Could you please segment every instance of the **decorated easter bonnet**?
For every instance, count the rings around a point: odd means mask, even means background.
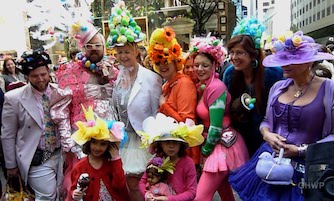
[[[261,45],[261,40],[262,36],[264,31],[265,33],[265,28],[264,24],[257,19],[253,17],[251,18],[245,18],[238,22],[236,27],[234,29],[231,38],[232,38],[237,35],[249,35],[252,39],[255,45],[255,48],[260,49]]]
[[[44,1],[40,0],[38,1],[27,1],[25,6],[27,13],[28,19],[26,23],[26,27],[35,27],[34,31],[31,32],[31,36],[35,39],[47,42],[47,44],[43,48],[48,49],[55,45],[58,42],[63,43],[66,37],[71,37],[75,38],[77,42],[77,46],[81,48],[97,34],[100,29],[94,28],[92,14],[90,11],[91,0],[80,0],[76,1],[70,0]]]
[[[44,48],[40,48],[35,50],[29,51],[25,51],[22,55],[18,60],[18,63],[21,67],[21,72],[26,75],[28,75],[30,71],[42,66],[47,66],[48,68],[48,64],[51,64],[51,62],[49,54],[44,51]]]
[[[183,56],[182,55],[182,49],[177,40],[175,37],[175,33],[173,29],[170,27],[165,27],[163,28],[158,28],[153,31],[151,35],[150,42],[148,48],[148,54],[153,65],[154,70],[159,73],[159,69],[158,66],[161,65],[165,64],[166,65],[172,62],[176,62],[177,70],[178,71],[182,70],[185,60]]]
[[[263,65],[267,67],[278,66],[285,66],[293,64],[302,64],[322,60],[334,60],[334,56],[329,53],[319,52],[319,44],[315,43],[314,39],[308,36],[303,35],[303,31],[298,31],[295,33],[290,32],[281,36],[272,38],[271,43],[272,47],[271,50],[274,54],[265,57],[263,61]]]
[[[157,157],[157,156],[153,158],[148,162],[147,169],[153,168],[158,170],[158,173],[169,172],[171,174],[173,174],[175,169],[175,165],[170,159],[170,157],[163,158],[161,157]]]
[[[135,42],[136,43],[142,41],[146,39],[146,35],[145,34],[141,32],[141,27],[138,25],[133,17],[130,12],[126,7],[124,1],[120,1],[116,4],[115,4],[111,11],[111,15],[109,19],[108,25],[110,31],[107,40],[107,45],[110,49],[116,46],[123,46],[127,43]]]
[[[91,140],[92,138],[98,140],[104,140],[112,142],[122,142],[126,141],[127,137],[124,128],[124,123],[115,121],[107,121],[95,116],[95,115],[91,106],[89,106],[87,111],[82,105],[82,108],[87,122],[79,121],[75,123],[78,128],[78,130],[73,133],[71,137],[77,144],[82,145]]]
[[[223,41],[212,36],[208,35],[207,37],[197,37],[192,39],[190,45],[190,53],[193,54],[206,53],[212,56],[216,62],[220,65],[224,62],[227,51],[223,46]]]
[[[187,119],[185,123],[181,122],[177,123],[175,119],[171,117],[168,117],[161,113],[158,113],[156,117],[150,117],[146,118],[143,122],[143,131],[135,131],[141,136],[142,144],[142,148],[148,148],[152,144],[156,142],[171,141],[175,141],[187,144],[190,147],[197,146],[203,143],[204,139],[202,135],[203,129],[204,129],[203,125],[196,125],[191,119]]]

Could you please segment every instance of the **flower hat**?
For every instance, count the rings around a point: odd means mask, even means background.
[[[111,13],[111,15],[109,19],[109,24],[108,22],[110,32],[107,41],[107,45],[110,49],[116,46],[123,46],[128,42],[138,42],[142,41],[146,39],[146,35],[145,34],[141,32],[141,27],[137,24],[135,20],[132,16],[130,12],[126,7],[124,1],[120,1],[112,8]]]
[[[164,64],[168,64],[175,61],[177,66],[177,71],[178,71],[182,70],[184,62],[185,62],[184,58],[182,56],[182,49],[175,37],[175,33],[173,29],[170,27],[166,27],[162,28],[158,28],[153,31],[151,35],[150,42],[148,48],[148,54],[150,58],[151,62],[152,60],[154,70],[159,73],[159,69],[158,66]]]
[[[26,27],[37,27],[35,30],[31,32],[31,36],[35,39],[42,41],[48,42],[48,44],[44,45],[44,49],[49,49],[54,46],[57,42],[64,43],[65,37],[73,37],[77,42],[77,46],[81,48],[85,44],[92,39],[95,34],[97,34],[100,29],[94,28],[92,14],[90,11],[90,6],[93,1],[91,0],[54,0],[50,1],[40,0],[36,0],[32,1],[27,1],[24,7],[27,13],[28,19],[26,23]]]
[[[227,52],[227,51],[223,46],[223,41],[212,36],[208,35],[207,37],[197,37],[192,39],[190,45],[190,54],[206,53],[210,54],[214,59],[220,65],[224,62]]]
[[[263,61],[263,65],[267,67],[278,66],[285,66],[293,64],[302,64],[322,60],[334,60],[334,56],[332,54],[328,53],[319,52],[319,44],[315,43],[314,39],[308,36],[303,35],[303,31],[297,31],[296,33],[290,32],[271,39],[271,51],[274,53],[265,57]]]
[[[82,109],[84,113],[85,117],[87,121],[85,122],[80,121],[76,122],[76,126],[79,127],[77,131],[73,133],[71,137],[77,144],[82,145],[91,140],[92,138],[98,140],[104,140],[112,142],[120,142],[124,143],[126,141],[127,137],[126,133],[124,129],[124,123],[115,121],[106,121],[96,116],[96,119],[93,111],[92,106],[89,106],[87,111],[82,105]]]
[[[172,161],[171,163],[170,157],[166,157],[165,159],[161,157],[157,157],[157,156],[153,158],[148,162],[147,169],[153,168],[158,170],[158,173],[169,172],[171,174],[173,174],[175,169],[175,165]]]
[[[171,117],[168,117],[161,113],[158,113],[156,117],[150,117],[146,118],[143,122],[143,131],[136,131],[141,136],[142,144],[142,148],[146,148],[155,142],[170,141],[176,141],[181,142],[186,144],[190,147],[196,146],[202,144],[204,141],[202,134],[204,128],[203,125],[195,125],[194,121],[187,119],[185,123],[181,122],[177,123],[175,119]]]
[[[261,40],[262,36],[265,31],[265,27],[264,24],[257,19],[253,17],[249,18],[245,18],[238,22],[237,26],[234,29],[231,38],[232,38],[237,35],[249,35],[252,39],[257,49],[260,49],[261,45]]]

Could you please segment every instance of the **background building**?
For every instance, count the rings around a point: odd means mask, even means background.
[[[309,35],[316,39],[320,43],[324,43],[329,37],[334,35],[334,0],[291,0],[291,14],[292,24],[298,29],[303,31],[304,33]]]

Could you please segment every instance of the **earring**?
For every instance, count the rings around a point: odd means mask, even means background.
[[[258,62],[255,58],[252,62],[252,66],[254,69],[258,67]]]

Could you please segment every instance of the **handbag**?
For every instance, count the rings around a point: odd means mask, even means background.
[[[20,175],[16,178],[18,178],[20,187],[20,191],[15,191],[12,185],[11,179],[8,177],[6,181],[5,188],[3,192],[1,197],[1,201],[33,201],[35,197],[26,187],[27,186],[23,187],[21,176]]]
[[[228,148],[230,147],[236,142],[237,138],[237,133],[234,128],[229,127],[222,130],[224,131],[222,132],[220,140],[219,140],[221,144]]]
[[[294,169],[292,165],[291,164],[291,159],[287,158],[283,158],[284,149],[282,148],[281,147],[278,157],[275,157],[275,153],[274,151],[271,155],[269,152],[264,152],[260,154],[259,159],[256,165],[256,174],[265,182],[269,184],[278,185],[290,185],[292,182],[292,178],[294,173]]]

